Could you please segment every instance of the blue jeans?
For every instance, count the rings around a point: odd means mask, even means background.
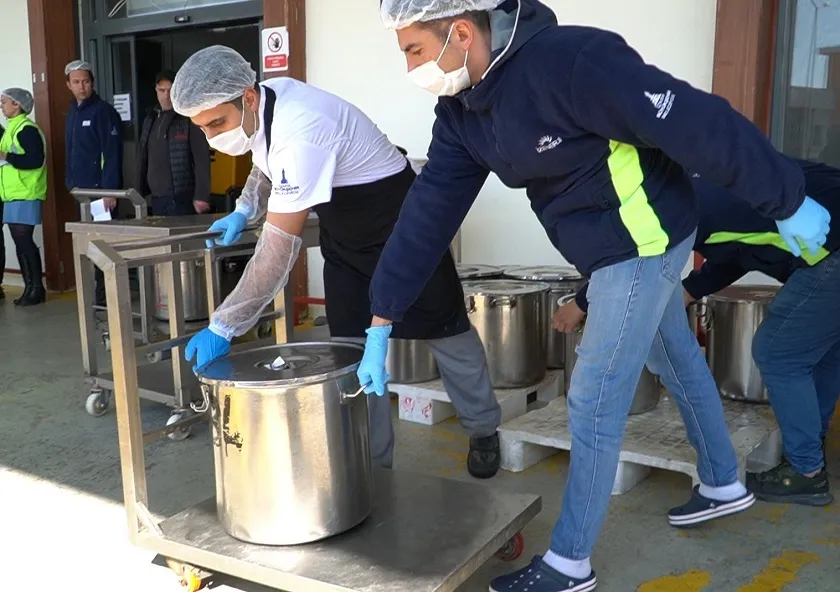
[[[800,269],[794,272],[768,308],[767,316],[756,333],[753,343],[753,356],[768,390],[771,404],[782,433],[784,456],[797,471],[804,474],[819,470],[824,464],[820,438],[825,435],[840,394],[840,253],[835,252],[814,267]]]
[[[697,341],[687,322],[680,277],[692,249],[694,235],[660,256],[638,258],[600,269],[592,274],[587,294],[589,303],[588,314],[568,394],[569,425],[572,437],[571,462],[560,515],[552,533],[551,550],[567,559],[580,560],[590,557],[607,512],[629,411],[644,364],[660,377],[679,407],[690,440],[698,455],[698,474],[702,483],[711,486],[725,486],[737,482],[737,461],[725,421],[720,395]]]

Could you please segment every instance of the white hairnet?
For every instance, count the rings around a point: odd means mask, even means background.
[[[65,75],[68,76],[71,72],[78,71],[87,71],[93,74],[93,68],[91,64],[83,60],[74,60],[68,64],[65,68]]]
[[[417,22],[423,22],[459,16],[467,12],[487,12],[495,9],[505,0],[383,0],[381,4],[381,16],[383,23],[387,28],[400,29],[407,27]]]
[[[9,88],[0,93],[18,104],[23,112],[27,114],[31,113],[34,106],[34,100],[32,94],[27,90],[19,88]]]
[[[175,111],[183,116],[192,117],[203,111],[213,108],[223,103],[231,101],[243,95],[246,89],[253,87],[256,81],[256,74],[248,61],[236,51],[228,47],[216,45],[201,50],[191,56],[184,64],[177,73],[171,89],[171,100]]]

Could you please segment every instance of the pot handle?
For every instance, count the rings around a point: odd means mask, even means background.
[[[202,403],[197,405],[195,402],[191,402],[190,406],[193,411],[200,414],[208,411],[210,407],[210,390],[209,386],[205,385],[201,385],[200,389],[202,393],[203,399]]]
[[[696,301],[689,304],[688,309],[694,308],[697,309],[697,318],[699,326],[707,333],[713,328],[713,312],[704,298],[700,300]]]
[[[361,386],[355,393],[346,393],[342,391],[340,393],[340,400],[343,405],[346,402],[350,399],[354,399],[364,393],[365,386]]]

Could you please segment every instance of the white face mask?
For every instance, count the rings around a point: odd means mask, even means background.
[[[246,109],[243,95],[242,120],[240,126],[234,129],[226,131],[208,139],[208,143],[211,148],[215,150],[231,156],[240,156],[245,154],[250,151],[256,135],[257,121],[257,115],[254,111],[254,118],[255,122],[253,135],[249,137],[243,128]]]
[[[418,86],[438,96],[453,96],[472,86],[470,75],[466,65],[469,53],[465,56],[464,65],[460,68],[451,72],[446,72],[438,65],[448,45],[454,27],[453,23],[445,44],[437,60],[426,62],[408,73],[409,79]]]

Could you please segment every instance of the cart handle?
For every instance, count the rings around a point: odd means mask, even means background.
[[[211,230],[201,232],[179,235],[175,236],[133,241],[121,243],[112,243],[111,246],[116,252],[125,252],[150,248],[173,246],[183,243],[211,239],[213,239],[223,235],[223,231]],[[253,232],[259,229],[255,224],[244,229],[243,233]]]

